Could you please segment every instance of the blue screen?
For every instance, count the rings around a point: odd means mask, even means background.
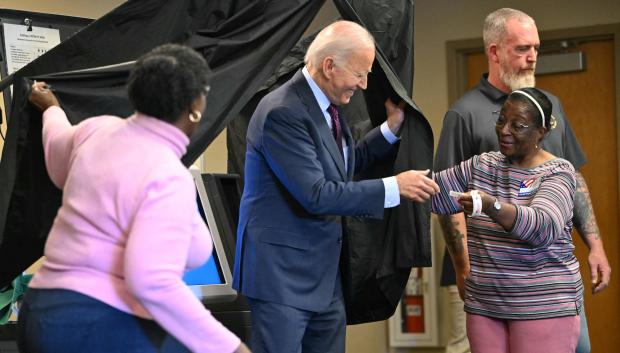
[[[191,285],[223,284],[221,276],[215,261],[215,254],[213,254],[205,264],[197,268],[190,271],[186,272],[183,278],[186,284]]]
[[[215,243],[213,246],[212,254],[206,263],[199,267],[185,273],[183,277],[184,282],[189,285],[202,285],[225,284],[224,277],[222,273],[221,266],[216,252]],[[199,212],[205,224],[208,228],[209,226],[200,197],[200,192],[197,192],[197,204]]]

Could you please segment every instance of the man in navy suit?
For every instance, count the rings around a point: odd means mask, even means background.
[[[308,48],[304,68],[286,83],[262,99],[252,117],[248,128],[244,192],[241,200],[233,286],[248,298],[252,314],[252,349],[254,353],[344,352],[346,320],[339,266],[343,235],[342,216],[382,218],[385,208],[398,206],[401,196],[414,201],[424,201],[440,189],[427,175],[428,171],[408,171],[389,178],[358,181],[352,181],[352,176],[391,151],[404,117],[403,108],[386,100],[387,121],[367,134],[361,141],[355,143],[338,107],[348,103],[357,89],[365,89],[375,55],[374,39],[364,28],[352,22],[338,21],[323,29]]]

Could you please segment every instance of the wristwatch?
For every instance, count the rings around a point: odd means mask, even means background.
[[[495,200],[493,204],[493,207],[496,212],[501,210],[501,204],[500,202],[496,197]]]

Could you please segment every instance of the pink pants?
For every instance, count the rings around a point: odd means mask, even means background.
[[[579,335],[580,323],[579,315],[549,319],[531,320],[512,320],[498,319],[467,313],[466,322],[467,333],[472,353],[574,353]]]

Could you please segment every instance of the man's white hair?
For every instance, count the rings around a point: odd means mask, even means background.
[[[365,28],[354,22],[348,21],[337,21],[322,29],[310,45],[307,51],[304,62],[308,66],[316,69],[320,68],[324,59],[329,56],[332,56],[336,62],[343,62],[354,52],[371,48],[374,50],[375,46],[373,37]]]

